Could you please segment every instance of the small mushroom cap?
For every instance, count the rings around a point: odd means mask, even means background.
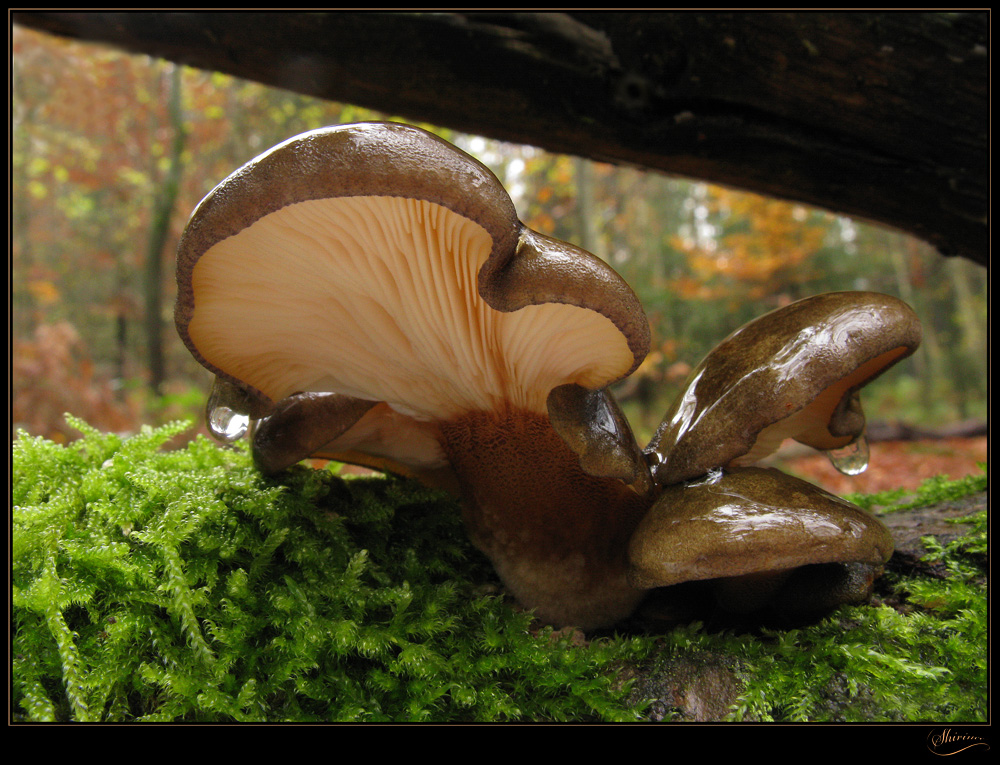
[[[863,435],[865,421],[857,391],[918,347],[921,335],[920,323],[912,309],[896,297],[868,292],[837,292],[808,298],[771,312],[743,326],[718,345],[691,374],[683,392],[676,399],[646,451],[655,460],[654,479],[662,485],[693,479],[713,468],[749,464],[771,454],[785,438],[793,438],[823,451],[844,447]]]
[[[276,472],[309,456],[350,429],[378,403],[331,393],[301,393],[283,399],[266,418],[256,421],[253,426],[254,460],[260,470],[266,473]]]
[[[860,508],[813,485],[773,469],[741,468],[725,472],[717,471],[701,481],[667,487],[636,528],[629,545],[629,582],[640,589],[669,586],[689,581],[775,574],[807,565],[829,563],[857,563],[880,566],[892,555],[892,538],[883,524]]]
[[[637,494],[644,495],[651,491],[653,486],[647,462],[638,446],[626,417],[608,390],[592,391],[574,384],[555,387],[548,396],[548,408],[550,423],[558,435],[578,455],[582,469],[589,475],[616,478],[633,488]]]
[[[426,479],[427,483],[454,490],[456,485],[448,472],[448,462],[441,446],[437,429],[429,423],[419,422],[394,411],[384,403],[352,398],[334,393],[302,393],[287,397],[277,404],[271,414],[255,423],[253,435],[253,455],[255,464],[263,473],[273,474],[309,457],[359,464],[373,469]]]
[[[632,372],[648,350],[649,329],[638,299],[610,267],[583,250],[526,229],[518,220],[512,202],[496,177],[478,161],[424,130],[392,123],[369,123],[316,130],[288,140],[241,168],[210,193],[194,213],[178,247],[176,324],[185,344],[203,365],[245,393],[247,413],[257,419],[273,414],[277,404],[292,395],[332,392],[348,400],[383,402],[405,425],[453,420],[470,412],[521,410],[545,414],[549,391],[563,384],[598,390]],[[362,452],[357,427],[386,443],[386,410],[370,410],[345,432],[331,424],[331,438],[345,438]],[[282,411],[269,429],[293,415]],[[322,426],[305,440],[321,440]]]

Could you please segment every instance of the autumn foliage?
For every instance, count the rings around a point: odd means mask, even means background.
[[[63,420],[66,412],[78,413],[95,426],[107,431],[134,432],[141,423],[141,414],[137,407],[116,392],[111,380],[97,373],[83,341],[70,322],[61,321],[37,326],[30,340],[15,339],[13,346],[12,368],[13,388],[13,425],[61,444],[80,435]]]
[[[676,236],[673,241],[675,247],[686,255],[689,272],[671,281],[671,287],[684,297],[704,299],[760,300],[780,293],[789,280],[801,280],[807,275],[810,258],[818,253],[825,244],[832,216],[808,211],[803,207],[749,193],[736,192],[719,187],[709,187],[704,202],[704,218],[718,221],[710,236]]]

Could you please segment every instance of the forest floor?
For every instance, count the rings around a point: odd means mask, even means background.
[[[893,441],[875,442],[870,445],[871,453],[868,470],[856,476],[849,476],[839,473],[824,455],[810,451],[808,455],[780,456],[775,464],[838,495],[857,493],[873,493],[900,488],[916,490],[925,479],[940,475],[955,479],[980,472],[979,463],[987,463],[988,437],[951,438],[909,441]]]

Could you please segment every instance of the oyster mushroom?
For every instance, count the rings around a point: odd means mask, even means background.
[[[744,325],[712,350],[692,373],[646,450],[653,465],[654,481],[666,485],[696,478],[714,467],[749,465],[775,451],[786,437],[832,454],[835,465],[852,474],[867,467],[867,451],[864,436],[865,421],[858,394],[859,389],[916,349],[922,336],[919,321],[910,307],[895,297],[870,292],[836,292],[810,297],[776,310]]]
[[[849,574],[798,587],[809,601],[819,589],[830,603],[852,598],[888,553],[877,523],[863,522],[835,500],[795,488],[809,500],[773,512],[786,528],[776,531],[763,522],[767,511],[741,510],[758,528],[750,534],[716,506],[708,520],[691,518],[697,497],[714,489],[667,486],[761,454],[762,447],[788,435],[826,449],[854,442],[864,427],[854,394],[860,386],[913,349],[920,332],[908,309],[885,296],[826,296],[783,309],[735,333],[708,359],[644,453],[606,386],[634,372],[649,348],[649,326],[636,296],[612,269],[588,252],[525,228],[500,183],[481,163],[423,130],[393,123],[369,123],[311,131],[278,145],[225,179],[197,207],[178,245],[176,321],[179,334],[196,359],[216,376],[207,416],[214,434],[230,440],[250,428],[255,463],[271,474],[307,457],[325,457],[399,473],[451,490],[461,498],[465,526],[515,597],[545,622],[586,628],[610,625],[631,614],[649,588],[671,586],[661,570],[688,569],[692,579],[716,542],[742,559],[760,558],[765,567],[708,574],[739,602],[752,592],[792,594],[786,572],[834,565]],[[848,562],[813,562],[817,539],[829,531],[851,549]],[[757,507],[793,485],[775,477],[769,490],[755,488]],[[827,526],[806,523],[813,499],[823,507]],[[720,487],[742,491],[742,473],[723,476]],[[673,528],[697,529],[690,541],[678,542]],[[851,542],[858,528],[866,528],[861,552]]]
[[[217,375],[221,392],[212,406],[255,420],[253,447],[258,466],[272,472],[307,456],[327,456],[405,473],[459,492],[467,529],[519,601],[547,621],[586,627],[612,623],[630,613],[642,595],[625,581],[625,546],[648,502],[651,483],[644,458],[605,386],[631,373],[648,352],[648,323],[635,295],[613,270],[591,254],[523,227],[503,186],[483,164],[423,130],[391,123],[372,123],[317,130],[289,140],[249,163],[221,183],[196,209],[178,247],[176,325],[195,358]]]
[[[710,581],[719,604],[730,612],[749,612],[778,602],[787,612],[819,611],[838,604],[863,600],[869,596],[872,582],[892,554],[893,544],[886,526],[860,508],[809,483],[772,469],[747,467],[714,472],[700,480],[665,488],[638,526],[629,544],[630,582],[638,588],[668,587],[693,581]]]

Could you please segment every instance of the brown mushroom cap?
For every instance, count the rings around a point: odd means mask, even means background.
[[[456,487],[434,426],[399,414],[383,403],[349,397],[334,393],[301,393],[288,397],[277,404],[270,415],[253,423],[253,455],[256,466],[264,473],[273,474],[309,457],[359,464],[374,469],[424,479],[426,483],[455,491]]]
[[[655,463],[654,480],[663,485],[698,477],[714,467],[749,464],[773,452],[785,438],[793,438],[821,450],[839,449],[855,441],[863,434],[865,421],[857,395],[858,389],[913,352],[919,344],[921,333],[919,321],[911,308],[895,297],[869,292],[839,292],[807,298],[762,316],[737,330],[716,347],[691,374],[685,389],[676,399],[646,451]]]
[[[635,439],[626,417],[611,394],[605,390],[592,391],[574,384],[555,387],[548,396],[548,409],[551,426],[562,439],[578,456],[582,468],[589,475],[619,479],[641,495],[647,495],[653,487],[648,465]]]
[[[752,589],[752,585],[763,584],[768,591],[794,569],[809,565],[837,563],[880,568],[892,554],[893,544],[889,532],[881,522],[858,507],[815,486],[772,469],[740,468],[725,472],[717,471],[701,481],[667,487],[634,531],[629,548],[629,583],[639,588],[665,587],[698,580],[723,580],[726,587],[737,583],[741,589]]]
[[[182,238],[178,253],[176,322],[181,338],[201,363],[244,393],[246,413],[257,419],[270,415],[268,430],[278,429],[291,410],[274,411],[278,402],[298,394],[335,393],[345,399],[385,403],[397,422],[426,423],[453,419],[469,412],[521,410],[546,414],[549,391],[565,384],[596,390],[632,372],[648,349],[648,326],[638,300],[616,273],[588,252],[523,228],[501,183],[478,161],[423,130],[389,122],[320,129],[291,139],[255,159],[221,183],[197,208]],[[386,410],[371,410],[357,420],[386,442]],[[337,416],[329,431],[330,450],[338,450],[337,438],[350,436],[352,450],[365,451]],[[306,440],[316,444],[328,433],[315,431]]]

